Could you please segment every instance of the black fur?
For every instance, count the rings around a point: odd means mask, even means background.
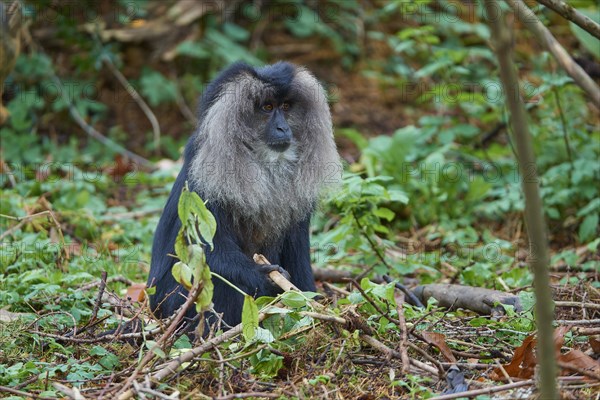
[[[213,251],[206,249],[206,259],[212,271],[222,276],[249,294],[256,296],[275,295],[278,291],[263,273],[259,272],[251,257],[255,251],[266,256],[272,264],[278,264],[288,272],[293,283],[303,291],[314,291],[315,287],[309,252],[309,212],[302,221],[293,223],[284,232],[268,240],[255,243],[251,239],[252,233],[239,228],[241,221],[232,221],[231,212],[226,206],[209,200],[207,206],[216,218],[217,226]],[[156,293],[150,297],[150,305],[158,317],[165,317],[171,315],[184,303],[187,293],[174,279],[170,271],[176,259],[167,254],[174,254],[175,239],[181,226],[177,210],[179,197],[186,181],[190,181],[189,173],[192,160],[197,152],[198,141],[192,136],[185,149],[184,164],[173,187],[155,233],[148,286],[156,286]],[[225,85],[234,80],[241,74],[251,74],[275,89],[276,96],[283,98],[287,93],[294,76],[295,67],[287,63],[278,63],[267,67],[255,69],[244,64],[237,63],[222,72],[207,88],[201,99],[198,126],[201,126],[209,108],[217,101]],[[214,281],[214,309],[223,315],[224,322],[231,326],[240,323],[243,297],[216,277]],[[186,317],[192,319],[196,314],[192,307]],[[214,316],[207,314],[209,320],[214,322]],[[206,199],[203,193],[199,192],[201,198]]]

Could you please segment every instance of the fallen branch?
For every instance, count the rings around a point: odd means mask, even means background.
[[[401,332],[401,340],[399,344],[400,352],[400,357],[402,364],[402,372],[405,374],[409,372],[408,367],[410,360],[408,356],[407,348],[408,338],[408,329],[406,325],[406,320],[404,314],[404,304],[405,302],[404,295],[401,291],[396,297],[395,295],[396,308],[398,316],[399,325],[398,326]]]
[[[434,297],[438,302],[439,306],[454,310],[460,308],[474,311],[483,315],[491,315],[504,314],[504,309],[501,304],[513,306],[516,312],[522,310],[519,297],[512,294],[490,289],[484,288],[452,284],[429,284],[415,287],[412,292],[424,303],[427,303],[428,299]]]

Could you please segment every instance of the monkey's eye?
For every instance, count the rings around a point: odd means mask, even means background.
[[[261,109],[266,112],[270,112],[274,110],[273,104],[269,103],[265,103],[267,104],[262,105]]]
[[[286,102],[284,102],[281,107],[283,111],[288,111],[290,108],[290,103]]]

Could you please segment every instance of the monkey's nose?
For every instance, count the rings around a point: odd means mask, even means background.
[[[288,149],[291,143],[291,136],[292,138],[291,129],[286,125],[278,125],[272,134],[268,142],[268,146],[273,150],[280,152],[282,152]]]

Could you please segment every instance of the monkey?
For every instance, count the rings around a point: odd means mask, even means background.
[[[156,287],[150,298],[150,306],[156,316],[162,318],[171,315],[184,303],[187,292],[172,276],[171,270],[176,260],[173,256],[175,239],[181,226],[177,210],[178,201],[185,183],[202,198],[216,219],[217,226],[212,249],[205,247],[207,263],[211,271],[223,277],[248,294],[254,296],[275,296],[279,291],[267,275],[274,270],[282,272],[302,291],[316,291],[310,259],[309,222],[322,192],[337,185],[341,177],[341,163],[334,139],[331,116],[324,88],[306,68],[282,61],[264,67],[253,67],[239,61],[223,70],[207,87],[200,99],[198,123],[185,148],[183,165],[174,184],[155,232],[152,250],[148,287]],[[244,296],[215,276],[212,308],[222,319],[209,311],[203,316],[210,326],[218,320],[230,327],[240,323]],[[256,253],[263,254],[274,265],[266,266],[256,264],[251,257]],[[188,322],[198,316],[193,308],[185,315]]]

